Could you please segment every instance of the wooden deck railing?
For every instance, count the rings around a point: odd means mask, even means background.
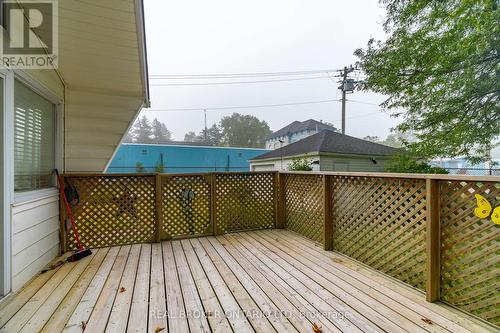
[[[442,300],[498,325],[500,320],[498,287],[500,283],[500,229],[489,218],[479,219],[473,213],[476,204],[474,194],[482,194],[494,205],[498,205],[500,197],[500,180],[496,177],[370,173],[253,172],[249,173],[166,174],[134,174],[64,175],[65,182],[77,189],[81,200],[73,208],[82,241],[89,248],[219,234],[248,230],[272,228],[287,228],[321,244],[327,250],[335,250],[424,291],[429,301]],[[74,240],[67,227],[61,228],[64,250],[75,248]],[[61,222],[66,219],[61,210]]]

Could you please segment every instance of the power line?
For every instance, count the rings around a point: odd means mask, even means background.
[[[345,101],[350,102],[361,104],[367,105],[380,106],[380,104],[374,103],[365,102],[356,100],[348,99]]]
[[[209,108],[211,107],[187,108],[179,108],[157,109],[146,109],[146,112],[159,111],[159,112],[182,111],[202,111],[206,109],[207,111],[214,110],[238,109],[256,108],[271,107],[277,107],[298,105],[317,104],[335,102],[339,102],[339,99],[328,99],[324,100],[301,102],[290,103],[270,104],[251,105],[243,106],[235,106],[215,107]]]
[[[303,102],[293,103],[271,104],[258,105],[242,106],[233,106],[221,107],[209,108],[205,107],[201,108],[183,108],[161,109],[146,109],[146,112],[167,112],[190,111],[209,111],[235,109],[259,108],[268,107],[278,107],[298,105],[302,105],[315,104],[335,102],[339,102],[342,100],[334,99],[324,100]],[[379,114],[383,114],[382,109],[375,112],[349,117],[346,117],[346,119],[351,119],[362,118],[373,115]],[[337,119],[333,121],[340,121],[342,119]],[[377,105],[376,103],[371,105]]]
[[[227,73],[205,74],[166,74],[148,75],[152,79],[189,79],[212,78],[227,78],[250,77],[282,76],[301,75],[316,74],[337,72],[340,70],[332,69],[324,69],[320,70],[296,71],[272,72],[265,72],[243,73]]]
[[[153,83],[149,86],[193,86],[216,85],[221,85],[244,84],[250,84],[259,83],[276,82],[295,81],[304,80],[327,79],[331,79],[331,76],[320,76],[318,77],[309,77],[299,78],[281,79],[267,80],[247,81],[243,81],[221,82],[216,82],[194,83]]]

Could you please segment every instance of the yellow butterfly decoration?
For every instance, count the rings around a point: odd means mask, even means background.
[[[486,198],[479,194],[475,194],[475,197],[477,201],[477,206],[474,210],[474,213],[477,217],[482,219],[490,217],[490,213],[491,215],[491,219],[495,224],[499,224],[500,226],[500,206],[497,207],[493,209],[492,205],[490,203]]]

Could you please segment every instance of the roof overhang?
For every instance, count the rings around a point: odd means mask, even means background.
[[[103,172],[115,153],[124,136],[142,108],[150,105],[149,97],[148,76],[143,4],[142,0],[109,0],[105,1],[95,0],[59,0],[59,66],[58,71],[65,87],[65,170],[69,172]]]
[[[316,152],[311,152],[292,155],[283,155],[283,159],[287,159],[300,157],[323,156],[341,157],[360,158],[369,158],[373,157],[382,158],[388,158],[388,159],[392,157],[392,155],[368,154],[352,154],[340,153],[324,152],[318,151]],[[281,160],[281,156],[276,156],[278,157],[273,157],[261,159],[254,159],[248,161],[254,163]]]

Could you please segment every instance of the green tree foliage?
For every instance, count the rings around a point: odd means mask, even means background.
[[[186,133],[184,137],[184,141],[189,142],[196,142],[200,141],[200,137],[193,131],[189,131],[191,132]]]
[[[219,126],[222,132],[222,143],[228,146],[253,147],[264,147],[266,138],[272,133],[268,125],[265,121],[261,121],[256,117],[249,115],[242,115],[238,113],[234,113],[230,116],[223,117],[219,124]]]
[[[152,123],[152,139],[153,143],[159,144],[166,143],[170,141],[172,141],[171,134],[171,133],[167,128],[165,124],[161,122],[156,118],[155,118]]]
[[[424,161],[418,161],[410,155],[404,154],[397,154],[393,156],[391,161],[386,168],[387,172],[404,173],[417,173],[440,174],[446,174],[449,172],[442,168],[432,166]]]
[[[157,173],[164,173],[165,171],[165,167],[162,163],[158,163],[155,165],[155,169],[154,172]]]
[[[213,145],[217,145],[221,144],[223,137],[222,131],[221,130],[217,124],[213,124],[210,128],[207,129],[206,137],[206,141],[205,138],[205,130],[203,130],[200,134],[202,141]]]
[[[410,132],[403,133],[403,132],[397,130],[387,136],[386,139],[382,139],[377,136],[367,136],[362,139],[376,143],[377,143],[396,148],[401,148],[410,143],[415,141],[414,135]]]
[[[136,164],[136,172],[139,173],[145,173],[146,171],[146,169],[143,164],[144,163],[138,162]]]
[[[294,158],[288,168],[289,171],[312,171],[312,163],[310,159],[302,157],[298,157],[300,158]]]
[[[134,124],[132,129],[133,141],[133,142],[140,143],[153,143],[152,136],[152,127],[150,122],[146,116],[143,116],[137,120]]]
[[[234,113],[230,116],[223,117],[218,124],[214,124],[208,129],[205,137],[205,130],[202,130],[197,136],[195,132],[191,131],[185,134],[184,141],[191,142],[205,142],[212,145],[237,146],[244,147],[264,147],[266,138],[272,133],[268,125],[265,121],[261,121],[256,117],[248,115],[243,115],[236,113]]]
[[[370,40],[366,49],[358,49],[355,53],[359,58],[359,62],[367,77],[360,86],[364,88],[390,96],[382,105],[387,108],[405,110],[394,115],[404,115],[404,121],[397,127],[401,132],[414,131],[417,141],[405,145],[413,155],[427,158],[464,156],[473,162],[487,159],[489,144],[498,140],[500,133],[500,106],[499,102],[500,88],[500,11],[496,0],[450,0],[446,1],[430,0],[413,1],[397,0],[379,0],[387,8],[387,19],[384,26],[389,38],[384,42]]]
[[[166,143],[172,140],[171,133],[167,128],[165,124],[161,122],[155,117],[151,123],[146,116],[141,116],[143,117],[138,118],[134,124],[131,129],[126,135],[123,142],[132,143],[142,143],[149,144],[154,143],[159,144]]]

